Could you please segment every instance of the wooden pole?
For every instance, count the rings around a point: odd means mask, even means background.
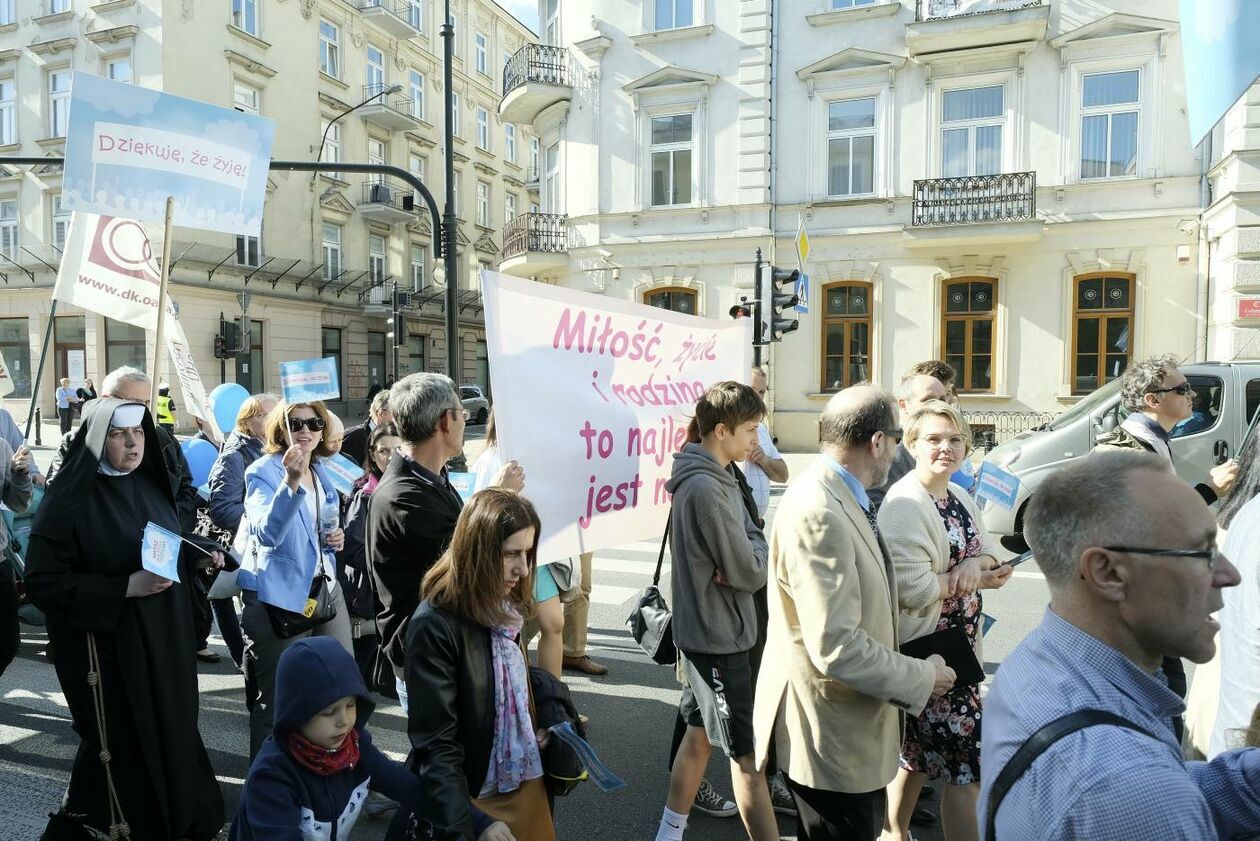
[[[165,315],[171,251],[172,243],[173,197],[168,196],[166,203],[163,241],[157,316],[155,334],[155,349],[154,374],[151,384],[151,395],[150,410],[156,414],[158,403],[161,363],[166,352],[164,347],[165,335]]]

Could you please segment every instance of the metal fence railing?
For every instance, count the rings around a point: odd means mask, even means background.
[[[503,96],[527,82],[540,82],[555,85],[568,85],[568,53],[567,48],[540,44],[527,44],[516,52],[506,64],[503,71]]]
[[[990,175],[916,180],[913,186],[912,225],[916,227],[1004,222],[1031,220],[1036,217],[1036,172],[1020,172]]]
[[[919,22],[945,18],[966,17],[1004,11],[1010,11],[1046,5],[1046,0],[916,0],[916,11],[915,20]]]
[[[504,259],[527,253],[567,253],[567,231],[564,215],[537,213],[522,213],[506,224],[503,230],[503,240],[502,255]]]
[[[964,416],[971,428],[973,437],[973,448],[983,454],[991,450],[1021,433],[1039,428],[1054,419],[1058,413],[1037,412],[992,411],[964,411]]]

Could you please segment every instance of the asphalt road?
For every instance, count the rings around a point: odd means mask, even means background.
[[[637,592],[650,581],[659,542],[650,539],[596,554],[590,629],[591,656],[611,667],[607,677],[565,676],[577,704],[590,718],[590,740],[609,767],[629,784],[620,792],[605,795],[589,782],[556,803],[558,832],[561,841],[638,841],[653,838],[667,789],[666,759],[679,692],[670,669],[652,664],[637,650],[623,623]],[[0,679],[0,826],[0,838],[16,840],[38,838],[47,814],[58,807],[77,742],[54,673],[42,654],[45,637],[40,629],[24,625],[20,656]],[[215,642],[224,662],[200,668],[201,729],[231,815],[247,770],[247,721],[240,676],[232,669],[224,647]],[[1045,584],[1032,565],[1025,565],[1003,590],[986,593],[985,611],[997,619],[986,640],[987,669],[991,674],[1010,650],[1039,620],[1047,599]],[[407,749],[404,717],[396,704],[380,699],[371,727],[377,745],[401,760]],[[745,837],[737,818],[715,819],[696,813],[688,826],[687,841],[738,841]],[[364,818],[352,837],[363,840],[383,838],[386,822]],[[709,777],[730,796],[729,774],[725,760],[714,757]],[[937,841],[940,827],[914,829],[918,841]],[[794,473],[804,467],[810,456],[790,456]],[[781,819],[784,836],[795,835],[795,820]],[[479,446],[470,442],[470,462]]]

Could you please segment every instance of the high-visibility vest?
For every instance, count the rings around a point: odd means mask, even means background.
[[[168,396],[159,395],[157,399],[157,420],[159,424],[175,425],[175,418],[172,408],[173,402],[172,398]]]

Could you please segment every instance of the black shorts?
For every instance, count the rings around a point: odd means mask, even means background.
[[[753,679],[748,652],[718,655],[687,652],[680,652],[684,659],[689,686],[684,688],[680,704],[680,714],[689,725],[705,728],[710,743],[723,749],[727,756],[732,758],[752,754],[755,749],[753,721]]]

